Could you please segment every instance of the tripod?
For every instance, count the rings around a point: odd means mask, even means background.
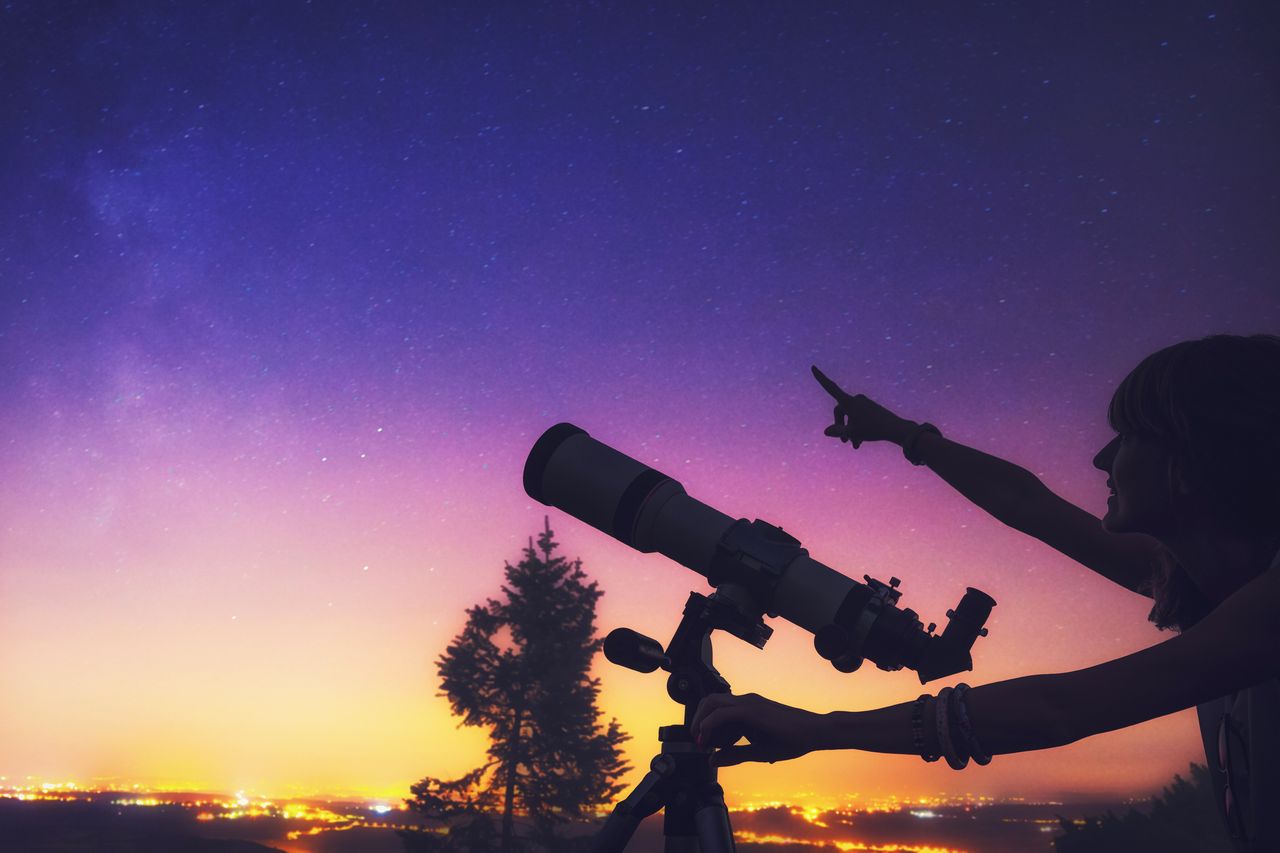
[[[735,846],[723,789],[708,761],[709,752],[695,747],[688,727],[701,700],[709,694],[730,691],[729,683],[712,667],[711,632],[720,628],[762,649],[773,631],[761,619],[748,591],[728,582],[709,597],[691,592],[681,621],[665,653],[658,642],[625,628],[613,630],[604,642],[604,654],[613,663],[644,673],[661,668],[670,673],[667,683],[668,696],[684,706],[684,723],[659,727],[660,752],[652,760],[649,772],[613,810],[593,842],[592,853],[622,853],[642,819],[660,810],[664,811],[664,853],[734,853]]]

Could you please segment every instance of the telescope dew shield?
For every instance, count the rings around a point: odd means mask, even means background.
[[[706,577],[721,536],[735,522],[732,518],[688,496],[680,482],[594,439],[584,430],[567,422],[550,427],[536,442],[527,459],[523,476],[525,491],[535,500],[560,509],[642,553],[658,552]]]

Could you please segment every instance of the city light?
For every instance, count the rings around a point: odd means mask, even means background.
[[[817,847],[834,846],[843,851],[870,851],[870,853],[896,853],[903,849],[903,845],[894,843],[886,844],[870,844],[840,840],[818,839],[804,839],[772,834],[759,834],[739,831],[735,833],[736,841],[760,844],[804,845]],[[922,846],[913,844],[910,848],[914,853],[965,853],[965,851],[937,846]]]

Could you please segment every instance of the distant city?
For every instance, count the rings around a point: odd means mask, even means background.
[[[249,795],[244,792],[225,794],[187,791],[159,790],[140,785],[126,787],[90,785],[66,781],[56,782],[28,779],[17,785],[10,780],[0,780],[0,799],[32,804],[75,803],[98,808],[109,807],[120,817],[126,812],[153,811],[182,816],[198,825],[204,824],[209,827],[199,835],[261,839],[263,832],[242,832],[239,827],[257,823],[259,829],[283,830],[279,838],[268,837],[273,846],[280,846],[277,842],[298,842],[307,837],[333,831],[348,831],[356,828],[389,831],[400,829],[427,829],[402,802],[382,800],[338,800],[303,798],[280,799]],[[308,850],[306,845],[281,849]],[[0,821],[0,833],[8,826]],[[11,840],[0,834],[0,842]],[[56,812],[45,812],[49,816],[56,816]]]
[[[244,851],[281,850],[290,853],[382,853],[403,849],[397,831],[445,832],[396,799],[273,798],[244,792],[216,793],[154,789],[143,785],[95,784],[27,778],[19,781],[0,777],[0,844],[38,837],[69,850],[90,849],[104,837],[127,844],[156,832],[200,839],[237,839],[245,842]],[[1052,849],[1051,841],[1064,819],[1082,824],[1085,816],[1143,806],[1140,800],[1083,803],[1047,802],[964,796],[945,798],[859,798],[843,808],[826,809],[775,802],[734,805],[731,813],[736,841],[763,849],[796,845],[852,851],[917,851],[921,853],[1006,853]],[[662,849],[661,820],[647,820],[628,848],[629,853]],[[589,833],[595,826],[583,823],[576,832]]]

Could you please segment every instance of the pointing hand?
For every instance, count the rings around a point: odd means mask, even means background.
[[[858,448],[865,441],[885,440],[900,441],[913,424],[861,394],[849,395],[815,366],[810,367],[819,384],[837,401],[834,410],[834,423],[825,429],[824,435],[840,438],[842,442],[852,442],[854,448]]]

